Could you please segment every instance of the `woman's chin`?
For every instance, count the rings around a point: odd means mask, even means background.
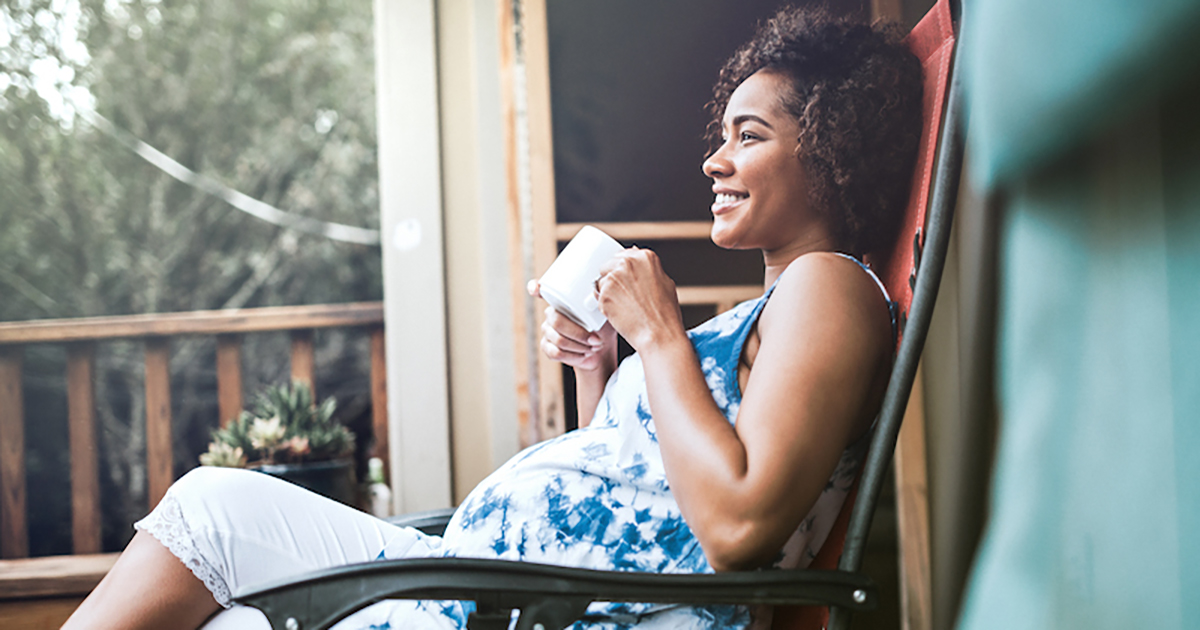
[[[739,249],[738,242],[732,233],[721,225],[719,221],[714,223],[710,233],[710,239],[714,244],[723,249]]]

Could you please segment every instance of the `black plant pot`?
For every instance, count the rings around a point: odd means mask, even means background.
[[[347,458],[320,462],[311,462],[295,464],[273,464],[257,466],[254,470],[288,481],[347,505],[357,507],[357,489],[353,460]]]

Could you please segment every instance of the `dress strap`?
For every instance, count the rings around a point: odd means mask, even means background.
[[[898,331],[898,323],[897,318],[898,304],[892,300],[885,286],[875,272],[866,264],[854,256],[841,252],[832,252],[835,254],[854,262],[872,278],[883,295],[888,308],[891,321],[893,336],[893,341],[895,341]]]

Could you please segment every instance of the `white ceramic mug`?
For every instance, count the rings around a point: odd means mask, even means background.
[[[597,228],[589,225],[582,228],[563,250],[539,280],[541,296],[557,310],[591,332],[598,331],[608,320],[600,310],[594,294],[596,281],[600,278],[600,268],[616,254],[624,249],[621,244]]]

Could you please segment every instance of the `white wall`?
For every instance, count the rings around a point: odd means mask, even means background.
[[[397,510],[404,512],[448,506],[451,494],[449,445],[444,258],[434,4],[428,0],[375,0],[376,78],[381,217],[388,380],[391,478]]]
[[[498,9],[508,4],[502,0],[375,0],[377,88],[381,207],[392,477],[397,511],[408,512],[456,504],[477,482],[517,451],[516,393],[512,375],[512,334],[504,155],[500,94]]]

